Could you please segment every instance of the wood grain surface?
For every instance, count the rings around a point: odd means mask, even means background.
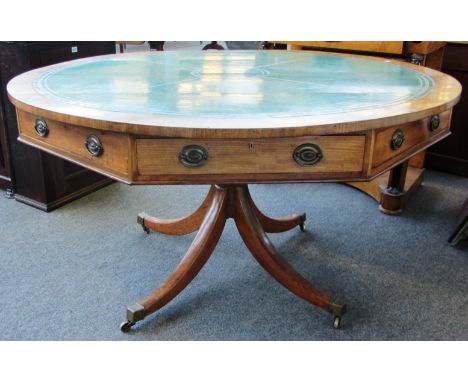
[[[288,139],[240,140],[190,140],[168,139],[137,139],[138,171],[140,175],[193,174],[240,174],[285,173],[362,172],[365,136],[344,136],[340,137],[328,136],[306,137]],[[195,168],[189,168],[182,165],[178,157],[182,148],[188,145],[200,145],[206,148],[209,154],[209,158],[203,166]],[[309,166],[302,166],[295,162],[292,155],[296,147],[305,143],[313,143],[319,145],[323,152],[323,159],[315,165]]]

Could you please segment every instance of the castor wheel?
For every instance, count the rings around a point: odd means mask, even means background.
[[[144,222],[146,214],[145,213],[141,213],[137,215],[137,224],[140,224],[142,227],[143,231],[147,234],[151,233],[150,232],[149,228],[145,226]]]
[[[303,223],[302,221],[299,225],[300,230],[303,232],[305,232],[307,227],[305,221]]]
[[[135,323],[134,323],[130,321],[124,321],[126,322],[122,322],[120,326],[120,330],[125,333],[129,332],[131,328]]]
[[[335,329],[339,329],[341,326],[341,318],[340,316],[336,316],[334,319],[333,325]]]

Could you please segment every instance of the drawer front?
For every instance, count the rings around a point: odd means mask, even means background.
[[[47,132],[41,136],[35,129],[36,120],[41,117],[27,113],[21,112],[18,115],[18,122],[21,139],[36,146],[43,148],[56,155],[79,163],[87,167],[91,167],[99,171],[119,174],[128,175],[129,151],[129,139],[126,135],[110,132],[105,132],[85,127],[64,124],[53,120],[45,119]],[[95,142],[102,144],[102,153],[94,151],[96,155],[92,155],[86,146],[86,141],[92,136],[98,139]],[[87,141],[89,146],[91,141]]]
[[[308,137],[276,139],[232,140],[195,140],[173,139],[136,139],[139,175],[146,176],[171,175],[215,175],[258,174],[276,174],[361,173],[363,168],[363,162],[365,146],[365,136],[316,136]],[[181,162],[180,154],[184,147],[195,145],[200,146],[205,149],[208,156],[206,161],[198,167],[188,167]],[[300,165],[292,156],[298,146],[305,144],[314,144],[322,153],[320,161],[312,165]]]
[[[395,160],[398,160],[401,156],[410,155],[411,151],[417,151],[422,148],[430,146],[438,137],[447,133],[450,125],[450,119],[451,111],[447,111],[438,115],[439,119],[439,126],[434,130],[431,129],[431,117],[426,118],[399,126],[395,126],[381,130],[376,132],[375,137],[375,141],[373,153],[373,168],[377,168]],[[403,140],[400,146],[398,142],[401,137]],[[392,145],[392,139],[395,139],[395,143]]]

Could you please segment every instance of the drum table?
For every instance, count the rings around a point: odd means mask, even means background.
[[[143,185],[174,184],[210,184],[211,188],[201,206],[191,215],[182,219],[162,220],[143,213],[137,217],[146,233],[151,230],[170,235],[183,235],[199,230],[176,270],[153,293],[127,309],[127,319],[120,328],[125,332],[137,322],[166,305],[192,281],[213,252],[228,218],[233,218],[244,242],[254,257],[278,282],[298,296],[333,315],[335,327],[339,327],[347,306],[313,286],[281,257],[269,239],[266,233],[283,232],[297,226],[304,230],[305,213],[278,218],[267,217],[257,208],[249,193],[248,183],[367,181],[392,168],[387,191],[395,195],[402,191],[408,159],[448,135],[452,109],[461,94],[461,85],[449,76],[427,68],[382,58],[365,58],[343,54],[273,51],[222,51],[218,52],[156,52],[103,56],[73,61],[34,70],[14,78],[8,85],[8,93],[17,110],[20,133],[20,141],[128,184]]]

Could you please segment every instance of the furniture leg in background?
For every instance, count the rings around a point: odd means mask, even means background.
[[[119,51],[120,53],[124,53],[126,48],[127,44],[132,45],[141,45],[145,43],[145,41],[116,41],[116,45],[117,43],[119,46]]]
[[[457,221],[454,227],[454,229],[449,239],[449,243],[454,246],[458,244],[462,240],[468,237],[468,197],[464,203]]]
[[[148,42],[150,46],[150,50],[163,51],[164,49],[164,45],[165,41],[148,41]]]
[[[347,182],[347,184],[364,192],[375,199],[379,204],[379,210],[385,214],[394,215],[400,215],[406,202],[414,193],[423,180],[424,169],[409,166],[408,161],[400,165],[370,181],[364,182]]]

